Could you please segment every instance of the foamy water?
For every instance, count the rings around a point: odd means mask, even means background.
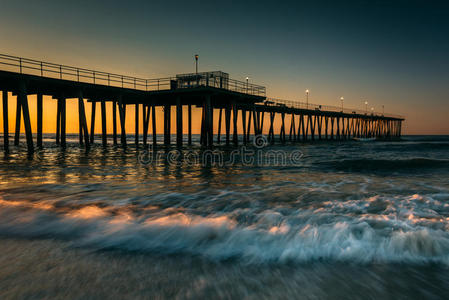
[[[192,165],[144,164],[138,161],[142,150],[94,147],[89,154],[74,146],[63,152],[56,148],[47,149],[31,160],[19,149],[0,164],[0,236],[3,244],[18,239],[31,242],[55,242],[66,251],[86,251],[85,258],[103,253],[113,253],[112,261],[132,257],[162,258],[165,262],[195,259],[196,266],[191,265],[194,279],[202,277],[206,286],[215,276],[203,278],[211,267],[197,269],[198,264],[219,264],[225,273],[236,266],[239,270],[233,277],[244,277],[244,269],[256,268],[261,273],[292,267],[300,272],[313,266],[315,276],[323,280],[321,272],[333,272],[342,266],[372,272],[374,265],[415,270],[419,279],[426,280],[434,267],[444,277],[433,286],[423,286],[423,294],[438,295],[447,283],[449,261],[449,138],[415,137],[396,142],[356,143],[322,143],[273,147],[268,149],[288,151],[301,150],[304,155],[298,164],[282,166],[243,166],[239,164],[225,167]],[[299,281],[290,271],[277,295],[292,296],[281,292],[283,285],[294,288],[288,278]],[[251,290],[242,282],[235,296],[242,296]],[[304,299],[322,295],[316,291],[309,291]],[[389,291],[372,289],[385,296]],[[376,269],[373,274],[381,276],[382,272]]]

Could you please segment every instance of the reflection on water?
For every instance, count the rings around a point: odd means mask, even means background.
[[[301,291],[304,298],[347,296],[350,290],[357,297],[369,292],[374,298],[404,294],[415,297],[444,295],[448,281],[449,251],[449,137],[415,137],[398,142],[356,143],[320,143],[300,145],[272,146],[267,148],[289,152],[300,149],[303,154],[300,163],[283,166],[249,165],[238,163],[224,167],[164,163],[142,164],[139,158],[144,149],[94,146],[88,153],[74,144],[63,151],[48,144],[31,160],[24,151],[15,149],[0,163],[0,241],[5,251],[21,254],[0,262],[0,278],[0,290],[4,290],[4,278],[21,272],[8,266],[8,260],[30,264],[44,254],[64,252],[67,256],[59,260],[47,257],[38,263],[58,264],[59,272],[47,274],[35,266],[28,277],[64,276],[74,290],[81,285],[74,264],[95,266],[86,273],[104,283],[123,297],[144,297],[150,295],[165,297],[244,297],[249,295],[294,298]],[[113,289],[118,277],[134,287],[138,294],[127,294],[126,289]],[[137,286],[135,278],[157,276],[157,280],[150,282],[144,280],[149,291]],[[91,283],[86,290],[98,297],[109,293]],[[39,288],[33,285],[19,295],[30,295]],[[9,279],[8,293],[21,281]],[[167,288],[165,280],[171,280],[179,286]],[[72,298],[82,297],[77,291],[65,296]],[[414,292],[406,292],[403,286],[413,286]],[[159,148],[161,154],[167,154],[170,149]],[[137,275],[123,279],[126,272]],[[226,154],[232,149],[220,148]],[[62,296],[55,290],[53,296]],[[36,249],[27,251],[32,244]]]

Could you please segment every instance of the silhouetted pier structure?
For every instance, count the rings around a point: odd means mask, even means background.
[[[64,147],[66,143],[66,99],[77,98],[78,102],[79,144],[87,148],[93,143],[97,103],[100,103],[102,144],[107,145],[107,125],[106,102],[112,102],[112,120],[113,124],[112,143],[118,144],[118,126],[120,126],[120,140],[123,145],[127,143],[125,126],[126,106],[135,105],[135,143],[157,145],[156,119],[162,117],[164,126],[164,145],[171,143],[171,107],[176,106],[176,144],[180,147],[183,143],[183,109],[187,109],[188,123],[187,144],[192,144],[192,105],[202,109],[200,143],[208,147],[221,143],[237,145],[241,142],[245,144],[250,140],[251,132],[255,136],[266,133],[270,142],[300,141],[329,139],[346,140],[356,137],[363,138],[375,137],[381,139],[400,138],[403,117],[395,115],[363,111],[289,101],[266,97],[266,87],[230,79],[228,74],[221,71],[183,74],[173,77],[154,79],[144,79],[66,66],[6,55],[0,55],[0,88],[3,93],[3,111],[4,151],[9,151],[8,104],[8,91],[17,97],[14,144],[19,144],[22,115],[28,151],[34,152],[34,144],[28,102],[28,95],[37,95],[37,132],[36,141],[37,147],[42,147],[42,127],[44,115],[43,96],[48,95],[57,100],[57,118],[56,143]],[[84,98],[92,105],[90,133],[87,123]],[[141,110],[143,125],[143,140],[139,140],[139,116]],[[274,122],[279,117],[281,121],[280,131],[275,133]],[[214,128],[214,110],[218,110],[218,128]],[[163,116],[156,115],[156,107],[163,107]],[[269,128],[264,128],[265,118],[269,120]],[[289,114],[291,123],[286,125],[286,118]],[[152,141],[148,141],[150,126]],[[239,127],[243,133],[239,139]],[[222,138],[222,127],[226,131]]]

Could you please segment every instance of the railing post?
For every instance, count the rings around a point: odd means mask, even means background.
[[[95,72],[94,70],[93,72],[93,83],[95,84],[96,83]]]
[[[77,80],[79,83],[79,69],[77,69]]]
[[[124,87],[123,78],[123,76],[121,76],[121,80],[122,88]]]
[[[40,62],[40,66],[41,70],[40,68],[41,73],[41,77],[43,77],[43,64],[44,63]]]
[[[110,74],[108,72],[108,86],[110,86]]]
[[[19,62],[20,72],[22,75],[22,58],[19,58]]]
[[[134,78],[134,89],[136,89],[136,78]]]
[[[62,79],[62,65],[60,65],[60,79]]]

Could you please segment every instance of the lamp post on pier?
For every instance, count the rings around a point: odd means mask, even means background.
[[[246,80],[246,93],[248,93],[249,82],[249,78],[247,75]]]
[[[196,77],[195,75],[196,79],[196,86],[198,87],[200,83],[199,81],[200,81],[198,77],[198,63],[199,55],[197,54],[193,57],[195,57],[195,68],[196,72],[195,70]]]
[[[196,69],[196,74],[198,74],[198,63],[199,55],[197,54],[195,55]]]
[[[308,104],[309,100],[308,102],[309,94],[309,89],[306,89],[305,94],[306,92],[306,109],[308,109]]]
[[[368,103],[369,102],[365,101],[365,105],[366,113],[366,115],[368,111],[367,107]]]
[[[344,97],[340,97],[341,103],[341,112],[343,112],[344,108]]]

